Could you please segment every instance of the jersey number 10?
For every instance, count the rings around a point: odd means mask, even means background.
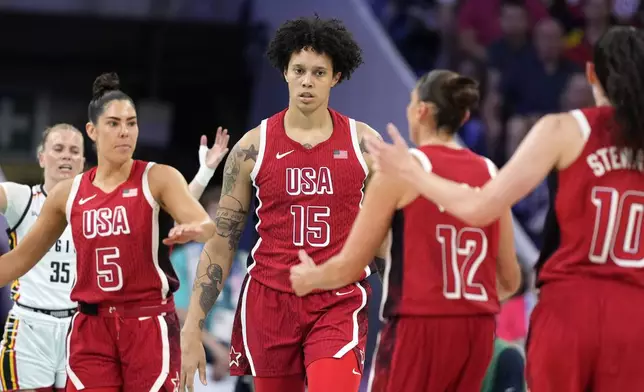
[[[643,237],[642,228],[644,213],[644,193],[635,191],[627,191],[620,195],[616,189],[605,187],[593,187],[591,199],[596,208],[596,214],[593,235],[589,255],[589,260],[594,263],[602,264],[606,263],[610,254],[611,258],[617,266],[629,268],[644,268],[644,250],[639,241]]]
[[[475,283],[477,271],[486,257],[487,251],[487,237],[481,229],[475,228],[463,228],[459,230],[451,225],[436,225],[436,238],[441,245],[443,270],[443,293],[446,299],[464,299],[483,302],[488,300],[488,295],[483,285],[479,283]]]

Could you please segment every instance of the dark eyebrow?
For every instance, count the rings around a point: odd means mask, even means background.
[[[109,119],[119,121],[121,120],[121,118],[112,116],[108,116],[107,119]],[[129,121],[137,119],[137,117],[135,116],[131,116],[126,119],[126,121]]]

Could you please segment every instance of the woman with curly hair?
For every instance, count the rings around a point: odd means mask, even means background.
[[[222,290],[253,198],[256,204],[253,220],[257,240],[248,259],[248,270],[237,309],[231,342],[230,365],[232,375],[253,375],[256,391],[303,391],[308,379],[308,391],[357,392],[361,379],[367,333],[367,302],[371,289],[365,279],[372,270],[366,267],[346,286],[337,290],[316,292],[304,298],[295,296],[289,280],[289,268],[298,263],[297,250],[304,249],[316,260],[325,260],[339,252],[360,209],[365,184],[369,177],[370,158],[363,149],[362,138],[368,134],[379,135],[367,125],[344,116],[328,107],[330,91],[337,84],[350,77],[362,62],[361,50],[341,22],[313,17],[288,21],[279,28],[268,49],[268,58],[283,75],[289,90],[289,104],[287,108],[265,120],[259,126],[245,134],[232,150],[225,165],[222,192],[216,216],[217,234],[206,244],[201,257],[187,318],[182,332],[183,368],[182,381],[191,391],[195,370],[199,368],[201,382],[205,383],[204,369],[205,359],[200,337],[205,318]]]

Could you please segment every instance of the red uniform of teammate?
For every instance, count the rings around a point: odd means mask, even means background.
[[[180,224],[172,229],[166,244],[208,240],[214,232],[214,225],[204,210],[191,195],[181,174],[171,167],[133,160],[132,156],[138,136],[136,113],[132,99],[118,89],[118,77],[112,73],[99,76],[94,85],[94,96],[89,106],[88,134],[96,144],[98,163],[96,168],[58,185],[49,194],[38,219],[28,234],[13,251],[0,257],[0,285],[22,275],[35,265],[60,236],[69,222],[77,255],[76,281],[71,296],[72,300],[79,302],[79,312],[74,315],[67,340],[68,376],[67,391],[105,392],[176,391],[179,381],[179,326],[171,295],[177,284],[168,275],[157,259],[158,241],[158,213],[162,205]]]
[[[319,267],[312,267],[310,258],[303,255],[303,264],[294,268],[291,279],[296,292],[301,295],[315,288],[329,289],[345,283],[369,260],[380,238],[386,234],[389,221],[392,229],[391,261],[388,265],[383,291],[383,316],[388,320],[381,335],[370,383],[372,391],[479,391],[492,354],[495,326],[494,314],[500,309],[497,291],[497,268],[500,273],[502,286],[514,290],[518,284],[518,267],[513,249],[511,220],[509,216],[480,228],[468,226],[393,177],[377,176],[367,194],[364,206],[341,254]],[[491,162],[457,145],[451,137],[478,96],[475,82],[448,71],[435,71],[421,78],[413,94],[408,112],[413,141],[422,146],[412,152],[424,169],[450,178],[457,182],[474,188],[483,186],[497,171]],[[430,104],[440,114],[435,118],[431,115]],[[507,283],[508,270],[513,275],[511,284]]]
[[[187,318],[183,330],[183,382],[191,387],[196,366],[205,366],[204,350],[198,337],[205,315],[214,304],[228,271],[252,201],[250,192],[255,191],[255,215],[252,223],[257,231],[257,239],[249,258],[248,274],[238,306],[231,344],[230,361],[231,375],[253,375],[256,392],[303,392],[308,381],[308,392],[353,392],[358,390],[361,378],[367,330],[367,299],[370,289],[364,282],[365,270],[341,290],[314,294],[303,299],[294,295],[288,280],[290,267],[297,263],[297,249],[305,249],[325,259],[339,251],[359,210],[369,170],[369,159],[360,146],[365,134],[378,134],[365,124],[350,119],[328,108],[330,89],[349,75],[361,63],[360,50],[348,32],[337,20],[303,19],[285,22],[269,46],[269,58],[282,73],[289,86],[289,107],[245,134],[232,150],[227,160],[217,216],[217,234],[204,248]]]
[[[362,188],[369,172],[359,148],[355,121],[331,110],[334,126],[333,133],[328,140],[309,150],[290,139],[285,132],[283,111],[262,122],[258,157],[251,175],[256,191],[257,207],[252,221],[258,236],[248,260],[248,273],[237,310],[230,349],[240,354],[231,364],[231,375],[258,374],[267,376],[303,373],[305,367],[316,360],[327,357],[341,358],[347,353],[355,350],[356,358],[363,359],[366,341],[367,299],[370,288],[366,281],[348,286],[339,291],[319,293],[310,297],[304,302],[293,295],[289,279],[289,268],[298,263],[297,248],[305,249],[322,261],[339,252],[359,211],[363,195]],[[287,309],[297,309],[302,305],[306,306],[301,315],[284,318],[284,313],[274,311],[280,307]],[[328,314],[324,309],[333,306],[334,311]]]
[[[593,64],[588,64],[587,73],[598,107],[546,116],[535,125],[515,154],[494,179],[476,193],[439,177],[404,168],[412,158],[405,151],[405,143],[397,132],[391,132],[396,146],[375,142],[372,153],[382,170],[399,175],[420,192],[471,224],[483,225],[499,216],[500,211],[524,196],[552,170],[556,168],[556,195],[550,220],[555,230],[548,233],[538,277],[540,288],[539,302],[533,311],[528,340],[527,370],[529,387],[532,392],[570,392],[644,390],[644,366],[640,360],[644,345],[644,316],[636,310],[644,299],[644,233],[641,229],[644,210],[644,117],[642,111],[644,92],[644,33],[631,27],[613,27],[595,45]]]
[[[153,163],[134,161],[129,178],[112,192],[106,193],[92,184],[96,172],[96,168],[75,177],[67,204],[68,221],[71,226],[78,259],[77,279],[71,294],[72,300],[79,302],[80,312],[74,316],[68,339],[68,378],[77,390],[96,384],[96,378],[105,386],[108,379],[115,386],[124,385],[124,390],[134,391],[148,389],[170,391],[178,384],[180,365],[180,348],[173,336],[178,335],[179,325],[171,295],[178,287],[178,281],[168,273],[172,267],[168,265],[160,265],[158,255],[158,220],[159,206],[152,196],[147,176]],[[140,358],[142,352],[148,360],[135,367],[126,367],[121,373],[121,362],[129,363]],[[99,363],[93,362],[98,354],[103,358]],[[139,309],[131,309],[130,302],[136,303]],[[117,348],[120,355],[114,355]],[[120,342],[115,348],[114,341]]]

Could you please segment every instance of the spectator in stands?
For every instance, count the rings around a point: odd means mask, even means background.
[[[581,108],[593,106],[594,102],[592,94],[592,90],[586,79],[585,74],[580,72],[572,75],[569,79],[561,99],[561,109],[564,111],[568,111]]]
[[[203,342],[208,358],[208,366],[206,371],[208,379],[213,381],[208,386],[204,386],[197,379],[194,384],[195,392],[234,392],[237,377],[229,377],[229,354],[230,346],[229,342],[233,325],[234,316],[244,274],[244,266],[248,253],[240,250],[237,254],[231,269],[230,275],[225,284],[222,292],[219,296],[215,306],[208,316],[203,334]],[[175,294],[175,302],[179,319],[183,324],[188,308],[192,287],[203,245],[199,243],[189,243],[172,250],[171,261],[180,282],[180,288]],[[211,217],[215,218],[221,188],[217,187],[204,193],[201,199],[202,204]]]
[[[502,36],[501,17],[503,0],[464,0],[458,13],[459,42],[462,50],[468,55],[483,61],[487,59],[487,54],[486,47]],[[527,11],[528,22],[531,26],[535,25],[538,21],[548,16],[547,10],[541,0],[523,0]]]
[[[570,60],[576,63],[581,67],[585,67],[586,62],[592,61],[592,50],[594,45],[612,24],[611,17],[611,7],[610,0],[586,0],[583,8],[584,20],[584,24],[583,28],[574,30],[567,36],[565,56]]]
[[[503,125],[509,114],[502,112],[503,103],[500,87],[501,75],[513,70],[517,62],[530,56],[533,51],[529,36],[528,11],[523,0],[503,0],[501,6],[501,17],[500,21],[502,36],[493,42],[487,49],[488,68],[487,77],[487,88],[482,105],[482,113],[487,125],[487,137],[488,149],[494,161],[498,161],[496,148],[502,140]]]
[[[537,119],[545,114],[560,111],[560,98],[571,75],[581,70],[577,66],[562,56],[563,46],[563,30],[559,22],[551,17],[539,22],[535,28],[533,40],[535,49],[533,55],[520,59],[502,76],[501,88],[504,98],[504,104],[516,117],[510,120],[507,127],[506,156],[510,156],[523,138],[528,130]]]

